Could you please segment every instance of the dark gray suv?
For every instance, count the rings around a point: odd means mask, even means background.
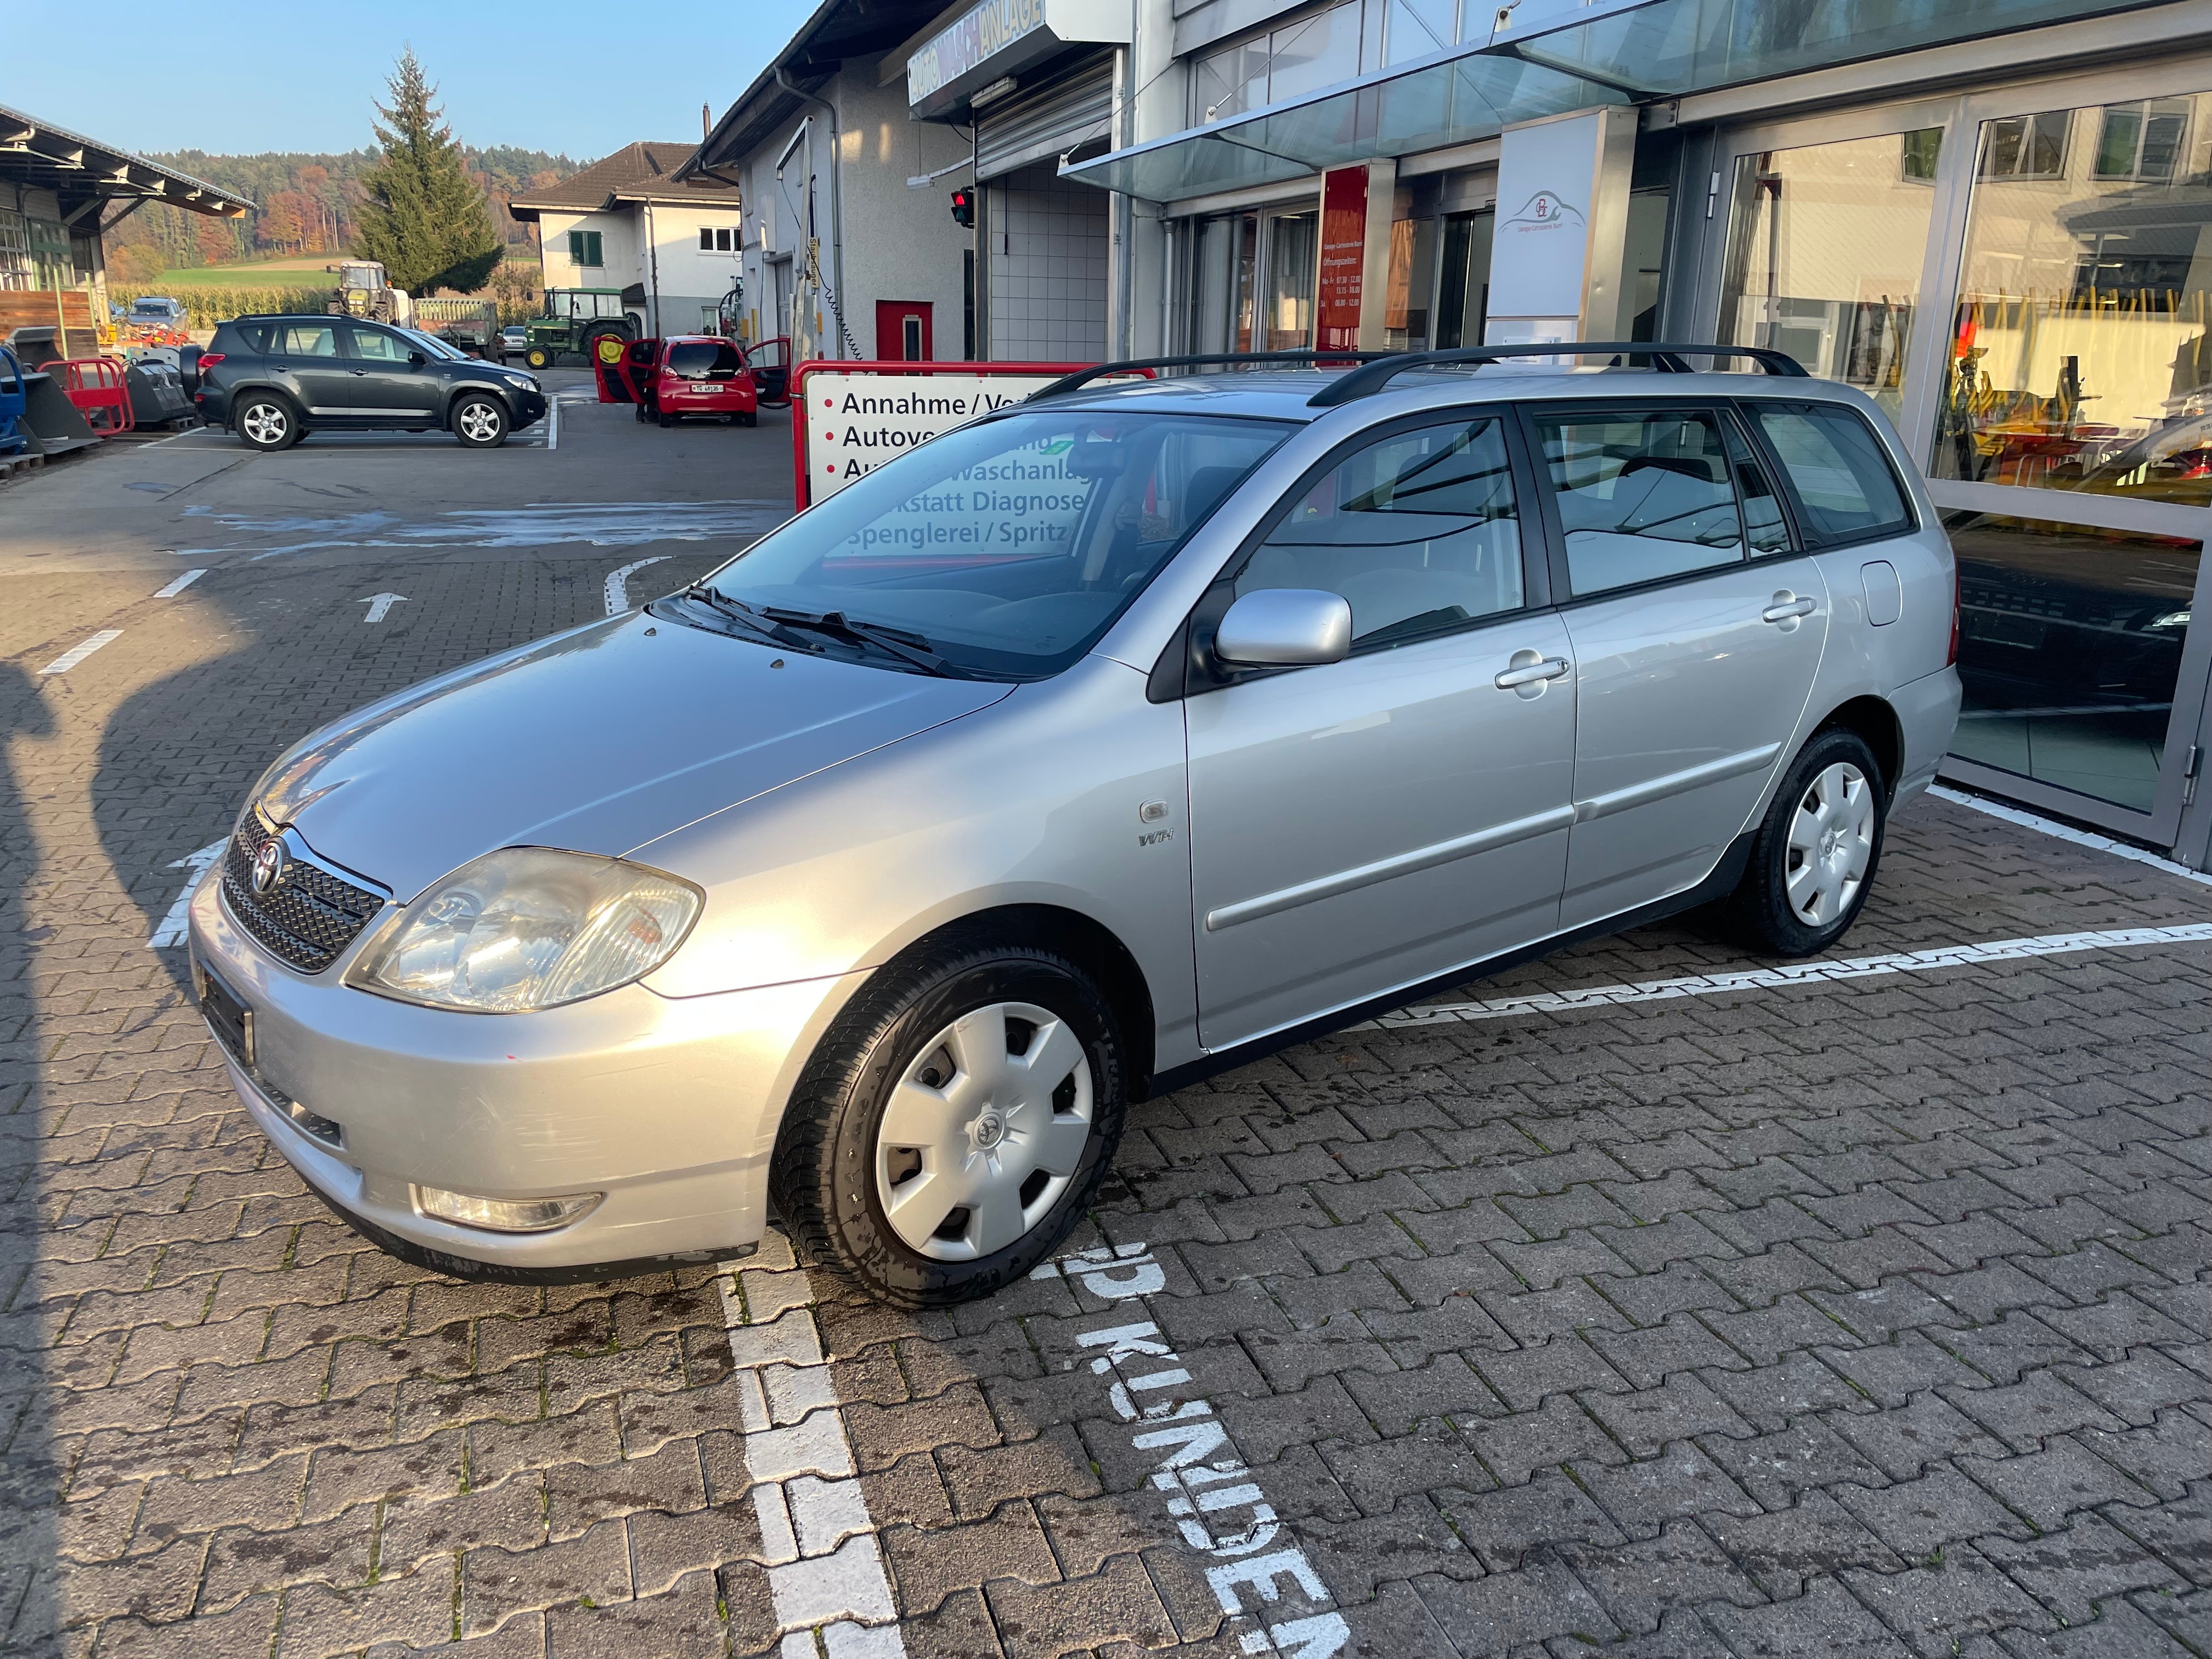
[[[199,363],[198,410],[209,422],[230,427],[250,446],[268,452],[289,447],[311,431],[326,429],[449,429],[468,447],[491,447],[545,416],[548,400],[534,376],[471,357],[418,331],[356,319],[305,315],[242,317],[220,325]]]

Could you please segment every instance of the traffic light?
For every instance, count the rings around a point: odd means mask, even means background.
[[[951,191],[951,213],[957,225],[964,228],[972,228],[975,222],[975,191],[970,187],[961,187]]]

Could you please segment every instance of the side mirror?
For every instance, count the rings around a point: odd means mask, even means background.
[[[1239,666],[1315,665],[1340,661],[1350,653],[1352,619],[1350,604],[1340,595],[1322,590],[1264,589],[1247,593],[1233,602],[1217,627],[1213,653],[1224,663]]]
[[[410,350],[409,361],[412,366],[418,368],[427,365],[428,360],[427,355],[418,350]]]

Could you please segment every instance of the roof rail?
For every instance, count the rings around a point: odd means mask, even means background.
[[[1769,348],[1670,343],[1654,342],[1561,342],[1503,344],[1422,353],[1398,353],[1382,361],[1370,362],[1335,380],[1308,399],[1310,407],[1333,407],[1379,392],[1396,375],[1417,368],[1485,363],[1515,358],[1606,355],[1648,356],[1660,373],[1695,373],[1682,359],[1684,355],[1748,358],[1758,362],[1768,375],[1809,379],[1808,372],[1793,356]]]
[[[1024,401],[1030,404],[1079,389],[1095,380],[1116,374],[1147,373],[1163,368],[1213,365],[1285,366],[1318,362],[1368,363],[1383,357],[1407,357],[1406,352],[1340,349],[1296,349],[1261,353],[1224,353],[1160,357],[1102,363],[1065,376],[1035,392]]]

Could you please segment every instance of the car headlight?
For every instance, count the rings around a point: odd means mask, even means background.
[[[477,859],[434,885],[403,911],[389,934],[367,955],[349,979],[360,988],[433,1006],[488,1012],[530,1012],[578,1001],[633,981],[662,964],[681,944],[704,902],[700,890],[674,877],[617,859],[542,848],[509,848]]]

